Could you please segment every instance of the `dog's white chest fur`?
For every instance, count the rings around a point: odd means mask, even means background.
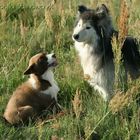
[[[97,63],[98,59],[99,58],[94,57],[92,54],[94,51],[93,46],[91,47],[90,45],[82,43],[76,42],[75,43],[75,47],[79,54],[81,60],[81,64],[83,68],[84,74],[86,74],[90,76],[91,77],[93,77],[95,75],[96,69],[96,65],[93,64]]]
[[[42,91],[39,92],[52,96],[50,97],[55,98],[56,102],[57,100],[57,95],[60,89],[59,88],[56,81],[54,79],[54,75],[52,71],[50,70],[47,71],[47,72],[42,75],[42,79],[47,80],[50,82],[51,85],[52,86],[47,89]],[[31,76],[30,81],[34,89],[35,87],[36,89],[36,83],[35,79]]]
[[[102,95],[105,100],[108,100],[110,97],[112,90],[112,86],[114,78],[113,67],[112,63],[108,63],[110,64],[103,66],[105,67],[100,66],[102,65],[102,58],[103,54],[99,53],[99,54],[95,52],[95,47],[97,47],[98,46],[94,46],[87,44],[82,43],[75,41],[75,47],[78,52],[81,61],[81,65],[83,69],[84,75],[87,75],[91,77],[88,79],[88,83],[92,86],[93,86],[95,90],[98,90],[101,95]],[[96,45],[96,44],[97,43],[93,44]]]

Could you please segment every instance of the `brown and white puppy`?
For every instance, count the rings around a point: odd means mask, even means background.
[[[4,118],[11,124],[17,124],[21,122],[24,122],[30,118],[32,118],[40,114],[43,110],[50,109],[57,105],[57,94],[59,90],[59,88],[55,80],[54,81],[54,76],[52,70],[57,64],[56,55],[52,54],[39,53],[31,58],[29,62],[29,65],[27,69],[24,73],[26,75],[30,75],[30,78],[26,82],[21,85],[15,90],[8,103],[6,109],[4,113]]]

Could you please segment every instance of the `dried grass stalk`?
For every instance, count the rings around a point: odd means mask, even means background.
[[[124,43],[125,38],[128,33],[128,22],[129,14],[129,10],[126,0],[122,0],[121,2],[121,6],[119,20],[118,22],[119,34],[118,38],[120,46],[122,47],[123,41]]]
[[[109,104],[109,106],[113,114],[118,112],[122,111],[125,107],[130,105],[130,103],[132,103],[136,97],[140,90],[140,84],[135,84],[137,85],[131,87],[127,90],[128,91],[124,93],[119,91],[116,93],[116,94],[111,100]]]
[[[21,37],[25,43],[26,34],[28,31],[28,27],[27,27],[24,25],[22,20],[21,19],[20,26],[20,31]]]
[[[73,100],[72,99],[73,110],[76,116],[76,118],[79,118],[81,114],[82,110],[82,100],[80,96],[81,95],[81,91],[78,89],[77,88],[76,93]]]
[[[121,70],[122,66],[122,60],[121,62],[122,57],[121,50],[123,44],[128,32],[128,21],[129,15],[128,8],[127,4],[125,0],[122,0],[121,2],[120,17],[119,15],[118,25],[119,31],[118,38],[114,37],[113,36],[112,43],[114,56],[115,72],[115,90],[116,90],[120,89],[119,84],[120,86],[120,81],[119,77],[120,79],[120,75],[122,68]]]

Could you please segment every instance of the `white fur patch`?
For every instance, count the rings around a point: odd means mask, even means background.
[[[46,72],[42,75],[42,79],[47,80],[50,82],[51,85],[52,86],[47,89],[42,91],[39,92],[52,96],[51,97],[56,99],[57,102],[57,95],[60,89],[59,88],[56,81],[54,80],[54,76],[52,71],[51,70],[47,70],[47,72]],[[37,83],[32,74],[31,73],[29,81],[34,89],[38,88],[37,87]]]
[[[74,28],[73,35],[73,39],[75,42],[74,35],[78,35],[79,36],[76,41],[81,42],[88,43],[92,41],[92,42],[97,41],[98,38],[96,37],[98,37],[95,30],[90,24],[89,22],[84,23],[82,20],[81,18],[77,24],[78,25]]]
[[[50,54],[47,54],[46,56],[48,59],[48,63],[51,64],[55,61],[56,61],[56,58],[51,57],[55,54],[53,53]]]
[[[59,88],[56,81],[54,79],[54,75],[52,71],[51,70],[47,70],[47,72],[46,72],[42,75],[42,79],[48,80],[51,84],[51,88],[50,86],[47,90],[41,91],[41,92],[48,95],[51,95],[51,97],[56,99],[57,102],[57,95],[60,89]]]
[[[29,81],[33,88],[36,89],[37,87],[36,83],[37,85],[37,83],[35,79],[34,78],[33,74],[30,74],[30,76]]]

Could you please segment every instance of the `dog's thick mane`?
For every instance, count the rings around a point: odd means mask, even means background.
[[[126,37],[122,46],[119,46],[123,48],[121,49],[122,53],[122,58],[126,72],[130,72],[129,73],[132,79],[138,78],[140,75],[140,60],[139,45],[137,39],[132,37],[133,36],[126,36]],[[107,7],[103,4],[101,6],[96,8],[96,12],[100,11],[101,8],[103,10],[102,15],[103,13],[102,20],[97,24],[102,28],[103,32],[103,44],[110,44],[112,48],[112,46],[111,41],[112,43],[112,37],[116,37],[117,40],[118,38],[119,31],[115,30],[112,24],[112,19],[110,15],[110,13]],[[111,51],[110,49],[109,51]]]
[[[101,6],[97,7],[95,11],[96,11],[96,15],[98,16],[99,22],[97,23],[99,27],[101,27],[103,29],[104,33],[105,36],[109,38],[111,37],[114,32],[114,28],[112,24],[112,20],[109,9],[103,4]]]

